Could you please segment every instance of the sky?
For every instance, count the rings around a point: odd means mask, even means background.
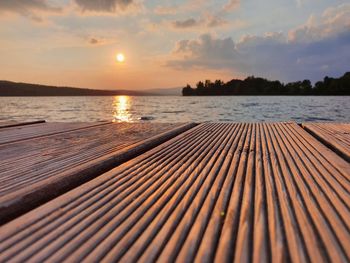
[[[286,82],[309,79],[313,82],[320,80],[325,76],[338,77],[350,70],[350,0],[338,0],[165,0],[159,1],[149,0],[0,0],[0,79],[22,82],[101,89],[123,89],[140,90],[158,88],[182,87],[188,83],[193,85],[200,80],[211,79],[221,79],[227,81],[236,78],[242,79],[252,75]],[[117,62],[115,58],[118,53],[124,53],[125,59],[124,63]]]

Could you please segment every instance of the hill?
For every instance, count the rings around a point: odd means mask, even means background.
[[[68,87],[64,87],[52,86],[36,84],[20,83],[8,81],[0,81],[0,96],[112,96],[121,95],[136,96],[159,95],[155,93],[145,92],[126,90],[103,90],[89,89]]]
[[[179,88],[173,88],[157,89],[153,89],[145,90],[145,92],[159,95],[166,96],[180,96],[182,93],[182,88],[180,87],[181,88],[177,87]]]

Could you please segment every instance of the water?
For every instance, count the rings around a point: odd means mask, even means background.
[[[154,122],[180,122],[229,121],[242,122],[265,121],[325,121],[350,122],[350,97],[340,97],[330,96],[324,97],[308,96],[304,97],[296,96],[268,96],[264,97],[252,96],[228,97],[191,97],[171,96],[163,97],[149,96],[145,97],[113,96],[109,97],[0,97],[0,121],[14,120],[19,121],[26,121],[38,119],[44,119],[48,121],[98,121],[105,120],[135,122],[143,121]]]

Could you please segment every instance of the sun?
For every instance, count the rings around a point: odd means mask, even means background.
[[[123,53],[118,53],[116,56],[116,60],[121,63],[125,61],[125,57]]]

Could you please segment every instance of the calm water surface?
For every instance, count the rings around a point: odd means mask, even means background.
[[[137,122],[141,121],[162,122],[180,122],[193,121],[197,122],[210,121],[234,121],[238,122],[267,121],[287,121],[291,120],[299,122],[306,121],[327,121],[350,122],[350,97],[335,97],[331,96],[321,97],[268,96],[264,97],[247,96],[233,97],[191,97],[171,96],[163,97],[149,96],[145,97],[113,96],[109,97],[0,97],[0,121],[14,120],[19,121],[26,121],[38,119],[44,119],[48,121],[90,121],[111,120],[119,122]]]

